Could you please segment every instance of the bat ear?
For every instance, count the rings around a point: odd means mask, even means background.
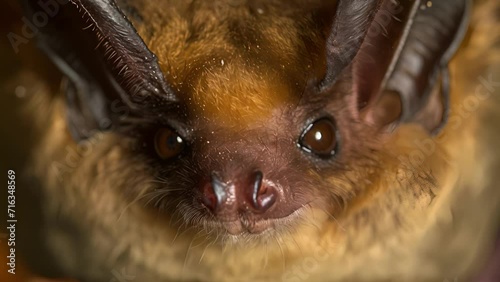
[[[468,0],[442,1],[401,0],[397,1],[390,0],[368,1],[355,0],[346,5],[371,8],[371,12],[366,12],[364,16],[367,21],[356,25],[353,21],[358,18],[352,15],[338,24],[334,23],[332,38],[328,40],[327,57],[327,72],[322,87],[331,87],[341,71],[350,71],[353,82],[353,91],[359,119],[382,129],[390,129],[401,122],[417,122],[430,131],[435,133],[445,123],[448,110],[448,94],[449,90],[447,64],[458,47],[466,30],[468,12],[470,4]],[[338,36],[340,28],[350,31],[349,35]],[[345,1],[340,0],[339,9]],[[369,7],[371,1],[374,7]],[[341,27],[342,24],[351,26]]]
[[[84,0],[54,1],[52,6],[41,5],[39,0],[24,0],[26,11],[31,18],[40,17],[43,13],[48,23],[37,29],[39,45],[66,77],[63,84],[63,89],[66,95],[68,112],[68,122],[71,133],[76,140],[86,139],[96,130],[105,130],[119,122],[119,115],[123,115],[125,107],[127,114],[132,114],[153,103],[155,108],[166,107],[177,100],[164,78],[154,54],[149,50],[132,25],[118,7],[114,0]],[[115,112],[114,108],[120,108],[120,113]]]

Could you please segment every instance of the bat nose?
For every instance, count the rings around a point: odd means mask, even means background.
[[[256,214],[262,214],[269,210],[276,202],[279,196],[279,189],[271,183],[265,183],[262,171],[255,171],[248,177],[243,177],[244,181],[238,180],[227,183],[223,182],[217,174],[212,173],[210,180],[203,185],[202,189],[201,198],[203,205],[207,207],[210,211],[216,215],[224,216],[237,215],[238,211],[250,212]]]

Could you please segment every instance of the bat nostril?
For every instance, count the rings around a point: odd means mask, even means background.
[[[203,186],[202,191],[202,195],[201,199],[203,204],[209,209],[214,213],[218,205],[217,197],[215,193],[214,189],[211,183],[208,183]]]
[[[258,193],[256,200],[254,204],[256,208],[263,212],[269,209],[276,201],[277,196],[277,192],[275,188],[271,186],[263,186]]]
[[[221,182],[216,175],[211,175],[211,181],[206,183],[202,188],[202,203],[210,210],[215,213],[217,209],[225,200],[226,196],[225,187],[224,183]]]
[[[263,176],[262,172],[258,171],[254,173],[254,178],[252,190],[252,197],[251,202],[253,207],[259,212],[266,212],[269,208],[273,206],[276,201],[278,194],[276,187],[263,183]]]

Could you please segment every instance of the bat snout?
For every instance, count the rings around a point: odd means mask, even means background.
[[[283,208],[278,207],[281,205],[286,205],[286,196],[284,190],[280,186],[266,179],[261,171],[254,171],[247,174],[228,181],[223,181],[216,173],[212,173],[211,177],[201,185],[200,198],[201,204],[214,216],[216,220],[222,223],[231,234],[238,234],[247,231],[251,233],[258,233],[267,229],[264,225],[271,225],[263,223],[269,219],[280,218],[289,214],[282,214]]]

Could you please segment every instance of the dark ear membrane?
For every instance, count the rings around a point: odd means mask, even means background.
[[[155,108],[166,107],[175,102],[176,98],[164,79],[155,56],[148,48],[113,0],[74,0],[54,1],[51,7],[40,5],[38,0],[23,0],[29,18],[42,17],[48,18],[47,23],[38,29],[39,45],[67,78],[62,86],[67,98],[69,127],[76,140],[87,138],[96,130],[104,130],[117,123],[123,114],[131,115],[153,104]],[[120,113],[114,112],[113,105],[121,109]]]
[[[469,5],[469,0],[443,1],[403,0],[360,1],[349,1],[352,5],[367,6],[366,2],[377,2],[377,7],[369,24],[364,33],[361,43],[347,44],[344,49],[354,48],[356,52],[347,71],[352,71],[353,87],[360,119],[377,127],[388,129],[400,122],[418,122],[431,132],[435,132],[445,123],[448,110],[448,90],[449,92],[447,65],[460,43],[465,32]],[[331,51],[327,55],[336,57]],[[340,0],[339,6],[344,1]]]
[[[404,122],[417,121],[435,134],[445,124],[449,110],[449,83],[448,64],[461,43],[468,26],[468,18],[471,5],[470,0],[457,0],[455,1],[422,1],[415,16],[414,23],[410,28],[408,36],[393,71],[385,85],[385,89],[398,92],[401,96],[403,110],[400,120]]]
[[[373,19],[380,7],[383,0],[372,1],[354,0],[338,0],[333,23],[326,43],[327,63],[327,68],[325,77],[321,83],[320,88],[322,90],[329,88],[334,84],[342,71],[346,68],[356,55],[366,36]]]

